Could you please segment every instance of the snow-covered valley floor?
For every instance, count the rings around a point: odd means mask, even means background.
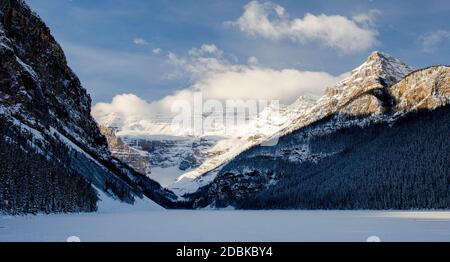
[[[21,216],[20,217],[0,216],[0,241],[65,241],[70,236],[77,236],[83,241],[243,241],[365,241],[370,236],[377,236],[383,241],[450,241],[450,212],[359,211],[246,211],[224,210],[153,210],[149,211],[135,211],[105,212],[85,214]]]

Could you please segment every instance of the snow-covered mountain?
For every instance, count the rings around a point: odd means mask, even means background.
[[[328,89],[323,97],[311,108],[299,114],[295,120],[278,134],[278,142],[272,146],[256,145],[238,155],[231,161],[202,176],[214,175],[212,182],[186,197],[195,201],[195,206],[233,206],[243,208],[371,208],[379,209],[396,208],[448,208],[450,204],[448,191],[449,175],[447,167],[450,163],[448,131],[450,127],[449,111],[450,95],[450,68],[445,66],[435,66],[414,71],[399,60],[379,52],[374,52],[363,65],[352,71],[350,76],[336,86]]]
[[[191,136],[192,132],[185,129],[183,134],[169,123],[170,119],[162,117],[144,121],[141,117],[123,119],[119,114],[113,113],[102,115],[95,115],[97,121],[101,124],[117,130],[117,135],[130,146],[149,152],[154,173],[150,176],[163,185],[180,194],[191,192],[212,181],[220,167],[250,147],[278,137],[334,113],[344,107],[348,108],[355,114],[373,113],[381,112],[382,108],[378,105],[378,100],[368,96],[360,100],[358,104],[347,105],[351,99],[371,90],[392,84],[401,79],[413,69],[391,56],[375,51],[363,64],[351,72],[349,76],[337,85],[326,90],[326,94],[319,100],[307,97],[300,97],[292,105],[268,106],[246,125],[235,127],[224,134],[225,127],[207,130],[200,136]]]
[[[29,212],[29,206],[38,207],[32,212],[91,211],[95,209],[96,196],[90,184],[112,197],[128,203],[133,203],[136,198],[148,197],[163,205],[169,205],[172,194],[146,176],[135,171],[125,164],[111,155],[105,138],[101,133],[90,113],[91,107],[91,99],[77,77],[68,66],[62,49],[52,36],[50,31],[37,15],[33,13],[24,1],[16,0],[0,0],[0,113],[2,153],[4,159],[11,159],[2,163],[0,191],[1,199],[0,209],[9,212]],[[20,159],[13,159],[10,153],[22,150],[26,154]],[[14,165],[18,160],[26,170],[16,173]],[[83,202],[94,202],[88,207],[84,207]],[[35,161],[40,161],[42,165],[35,165]],[[44,193],[50,196],[44,198]],[[76,203],[70,201],[78,199]]]
[[[379,113],[383,110],[383,106],[375,96],[367,95],[367,92],[390,86],[403,78],[414,69],[397,59],[387,54],[376,51],[372,53],[364,63],[355,69],[351,71],[350,75],[341,82],[335,86],[327,88],[324,95],[314,106],[297,117],[293,124],[280,133],[285,134],[311,123],[331,114],[338,112],[348,113],[354,115],[358,115]],[[358,100],[354,103],[350,103],[354,100]]]
[[[275,133],[284,128],[300,114],[313,105],[315,99],[308,97],[300,97],[291,105],[278,105],[269,103],[258,115],[242,124],[235,126],[216,126],[206,129],[200,134],[194,135],[192,130],[180,130],[173,126],[169,118],[161,117],[150,120],[139,117],[123,119],[119,114],[113,113],[95,116],[100,125],[106,126],[110,129],[115,131],[115,135],[129,146],[138,150],[147,152],[150,157],[150,165],[153,171],[149,176],[165,186],[181,195],[185,193],[194,191],[200,186],[207,184],[213,176],[199,178],[205,173],[225,163],[249,147],[262,142]],[[221,119],[221,115],[215,119]]]
[[[130,146],[148,152],[153,171],[151,177],[197,207],[213,206],[222,207],[230,205],[240,208],[376,208],[447,207],[446,195],[442,193],[446,184],[439,184],[438,192],[426,194],[446,172],[442,167],[448,164],[448,151],[444,148],[450,143],[449,137],[443,134],[449,123],[446,114],[450,100],[449,67],[437,66],[416,70],[390,55],[380,52],[373,52],[363,64],[351,71],[347,77],[336,85],[328,88],[320,99],[300,97],[294,104],[278,108],[268,106],[247,124],[222,131],[226,126],[207,130],[201,135],[193,135],[192,129],[174,132],[175,128],[164,118],[147,120],[128,118],[126,122],[114,113],[96,117],[97,121],[116,130],[116,135]],[[383,187],[387,188],[394,199],[383,201]],[[419,157],[432,174],[417,165]],[[437,201],[417,201],[417,197],[432,198]],[[428,175],[429,183],[416,183]],[[397,190],[405,185],[406,181],[411,188]],[[416,153],[405,153],[412,150]]]
[[[197,190],[198,188],[211,182],[215,177],[214,172],[210,173],[206,176],[203,175],[223,165],[247,149],[254,145],[259,144],[265,141],[274,134],[287,127],[297,116],[305,111],[312,106],[315,100],[309,97],[300,97],[292,104],[288,106],[282,105],[273,107],[271,106],[266,107],[256,118],[243,126],[239,126],[227,137],[220,139],[212,148],[207,151],[208,156],[201,165],[194,169],[181,175],[176,181],[169,186],[170,189],[179,194],[183,194]]]

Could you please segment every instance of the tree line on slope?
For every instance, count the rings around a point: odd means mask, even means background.
[[[222,206],[232,205],[242,209],[408,209],[436,209],[450,208],[450,106],[430,111],[425,111],[413,113],[398,121],[392,126],[387,123],[379,123],[364,127],[356,126],[311,139],[309,145],[313,153],[328,152],[330,148],[339,149],[336,153],[321,159],[317,162],[301,162],[289,161],[285,158],[262,155],[258,155],[253,152],[249,158],[242,157],[228,166],[227,170],[238,170],[245,167],[264,173],[272,172],[276,174],[277,183],[255,193],[237,197],[234,193],[228,192],[215,199]],[[300,131],[289,135],[278,147],[289,147],[289,140],[296,141],[295,136],[302,135]],[[235,183],[241,183],[238,179]]]
[[[93,188],[90,183],[86,181],[59,161],[50,160],[46,157],[39,153],[39,148],[30,144],[32,138],[31,134],[20,133],[13,129],[11,123],[0,117],[0,212],[14,215],[30,213],[34,214],[39,213],[70,212],[89,212],[96,211],[98,198],[96,192]],[[64,152],[68,149],[61,148],[59,152]],[[58,154],[58,150],[53,150],[53,154]]]

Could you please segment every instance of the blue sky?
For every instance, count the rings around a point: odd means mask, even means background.
[[[250,11],[249,1],[189,0],[179,1],[157,0],[146,1],[142,0],[25,0],[41,16],[65,51],[69,64],[78,75],[95,102],[109,102],[116,94],[131,93],[147,101],[159,100],[176,91],[190,87],[202,79],[203,70],[197,71],[199,58],[191,58],[193,48],[203,55],[214,55],[214,61],[226,66],[224,70],[239,70],[232,66],[245,65],[247,69],[252,68],[249,64],[257,64],[259,68],[278,70],[293,69],[300,71],[323,71],[334,77],[346,72],[362,63],[373,50],[386,52],[415,67],[422,67],[434,64],[449,64],[450,58],[450,1],[420,1],[416,0],[400,1],[356,1],[352,0],[332,1],[305,0],[301,1],[258,1]],[[253,19],[255,10],[264,11],[270,24],[266,27],[248,19]],[[349,37],[354,37],[354,42],[347,39],[348,29],[356,29]],[[316,21],[322,27],[310,32]],[[293,26],[296,18],[301,29]],[[214,46],[219,51],[206,48]],[[310,20],[304,16],[311,13]],[[331,30],[337,35],[327,34]]]

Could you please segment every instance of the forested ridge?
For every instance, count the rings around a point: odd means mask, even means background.
[[[192,196],[201,199],[196,203],[200,206],[214,201],[217,206],[233,206],[244,209],[426,209],[437,209],[450,208],[450,107],[446,106],[432,111],[426,110],[411,113],[393,123],[384,122],[372,124],[368,126],[356,126],[344,128],[328,134],[311,138],[307,143],[311,154],[327,153],[326,157],[304,161],[293,161],[275,154],[267,154],[267,150],[289,149],[295,145],[305,132],[310,131],[310,127],[299,130],[281,139],[278,145],[272,149],[257,147],[245,153],[238,159],[229,163],[211,186],[203,188],[200,192]],[[331,120],[331,117],[316,124],[316,129]],[[247,170],[256,170],[257,174],[251,174]],[[273,183],[268,182],[274,177]]]
[[[59,160],[52,160],[39,153],[39,149],[35,146],[31,144],[32,138],[32,134],[21,133],[13,129],[11,123],[0,116],[0,212],[11,214],[69,212],[91,212],[97,210],[97,194],[91,184],[74,172]],[[60,152],[64,152],[68,150],[67,148],[61,148]],[[60,144],[53,147],[62,147],[65,145]],[[56,149],[52,152],[59,152]],[[64,159],[68,160],[68,158],[59,158]]]

